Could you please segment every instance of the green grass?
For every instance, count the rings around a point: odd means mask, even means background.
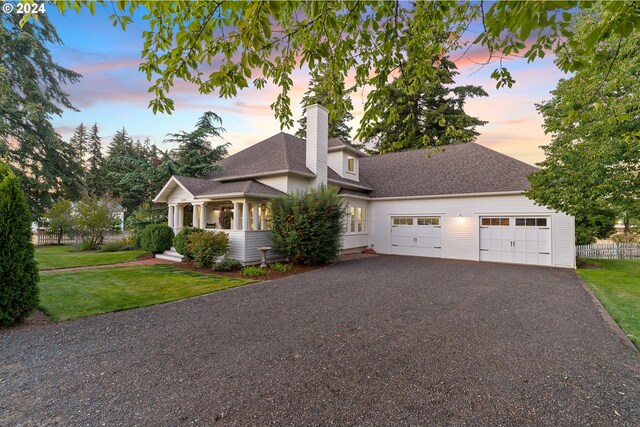
[[[115,252],[80,252],[76,246],[49,246],[45,247],[40,247],[36,248],[36,259],[41,270],[98,265],[112,264],[131,261],[135,261],[139,256],[145,253],[145,251],[139,250]]]
[[[640,260],[613,260],[591,259],[587,261],[602,268],[598,269],[582,269],[576,270],[580,277],[584,279],[615,321],[619,324],[626,334],[636,347],[640,348]]]
[[[74,319],[99,314],[159,304],[214,292],[255,282],[251,280],[214,276],[181,269],[166,265],[150,265],[152,266],[120,267],[47,273],[41,275],[40,286],[40,306],[53,320],[58,321]]]

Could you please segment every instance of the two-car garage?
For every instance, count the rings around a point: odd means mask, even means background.
[[[544,216],[480,216],[477,221],[479,229],[479,254],[477,259],[484,261],[552,266],[551,237],[550,217]],[[443,239],[443,218],[439,216],[391,216],[391,254],[433,257],[443,257]]]

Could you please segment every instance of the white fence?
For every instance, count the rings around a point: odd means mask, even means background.
[[[609,244],[602,244],[580,245],[576,245],[576,256],[582,258],[618,259],[640,259],[640,244],[636,243],[613,243]]]
[[[41,229],[38,229],[34,236],[34,244],[38,246],[55,245],[59,243],[64,245],[81,243],[83,237],[77,236],[79,235],[73,236],[63,235],[59,242],[57,233],[51,233]],[[116,241],[128,236],[131,233],[125,232],[105,233],[104,239],[104,243]]]

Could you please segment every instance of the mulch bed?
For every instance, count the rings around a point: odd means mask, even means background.
[[[296,264],[292,270],[288,272],[281,272],[270,269],[268,269],[268,274],[261,276],[246,276],[241,274],[240,271],[228,272],[220,272],[214,271],[210,268],[203,268],[197,267],[190,261],[184,261],[180,263],[172,264],[174,267],[191,270],[202,273],[212,274],[225,277],[234,278],[252,279],[254,280],[263,281],[277,279],[286,277],[319,269],[327,265],[328,264],[312,265],[302,265]]]

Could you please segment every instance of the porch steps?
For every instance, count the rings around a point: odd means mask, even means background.
[[[180,254],[176,251],[174,247],[171,247],[170,250],[166,250],[161,254],[156,254],[155,256],[156,258],[166,260],[178,262],[181,262],[186,258]]]

